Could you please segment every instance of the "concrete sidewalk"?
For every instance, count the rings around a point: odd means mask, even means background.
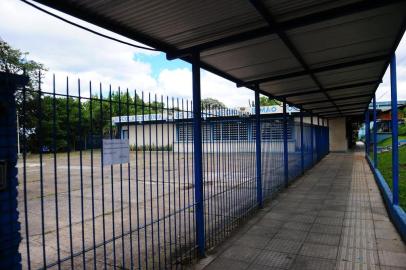
[[[270,202],[232,237],[200,263],[198,268],[211,269],[320,269],[324,270],[333,269],[406,269],[406,247],[387,215],[381,196],[372,174],[364,158],[364,152],[334,153],[330,154],[274,200]]]

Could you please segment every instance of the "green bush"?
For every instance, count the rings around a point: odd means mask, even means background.
[[[131,145],[130,146],[130,151],[172,151],[173,148],[172,145],[157,146],[153,144],[151,145],[139,145],[137,146],[133,144]]]

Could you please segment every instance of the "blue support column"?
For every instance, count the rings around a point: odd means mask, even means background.
[[[369,109],[368,107],[365,118],[366,118],[365,123],[365,147],[366,155],[369,156],[370,150],[370,114]]]
[[[313,119],[313,115],[311,112],[310,116],[311,122],[310,120],[311,124],[311,130],[310,128],[311,134],[311,140],[310,145],[311,149],[310,154],[311,152],[311,160],[313,165],[314,163],[314,132]]]
[[[303,115],[303,109],[300,109],[300,131],[301,149],[301,168],[302,174],[303,174],[305,170],[304,167],[304,138]]]
[[[378,166],[377,153],[377,121],[376,102],[376,93],[373,98],[373,136],[373,158],[374,168],[377,168]]]
[[[205,240],[204,217],[204,203],[203,182],[202,159],[202,144],[201,125],[202,127],[201,118],[201,99],[200,76],[200,55],[197,53],[193,53],[192,58],[192,73],[193,95],[193,136],[194,158],[194,175],[195,193],[196,237],[199,256],[204,257],[205,255]]]
[[[261,161],[261,135],[260,114],[260,104],[259,93],[258,88],[256,92],[255,90],[255,107],[256,139],[256,166],[257,188],[257,199],[258,207],[261,208],[263,207],[262,190],[262,182]]]
[[[1,168],[0,171],[2,180],[0,183],[0,269],[21,269],[21,256],[19,252],[19,244],[21,240],[20,229],[20,224],[18,220],[19,215],[17,205],[17,187],[18,183],[17,174],[17,141],[16,112],[16,106],[14,93],[18,85],[23,85],[29,82],[25,76],[18,76],[0,72],[0,164]]]
[[[392,180],[393,186],[392,190],[393,194],[393,204],[398,206],[399,202],[399,167],[398,144],[398,123],[397,88],[396,63],[396,58],[395,54],[391,57],[390,68],[391,90],[391,113],[392,135]]]
[[[284,155],[284,177],[285,187],[289,186],[288,185],[288,152],[287,125],[287,115],[286,104],[286,100],[284,100],[283,103],[283,137]]]
[[[320,135],[320,120],[319,116],[317,116],[317,120],[316,135],[316,141],[315,139],[316,145],[316,158],[318,162],[320,159],[320,145],[321,143],[320,138],[321,140]]]

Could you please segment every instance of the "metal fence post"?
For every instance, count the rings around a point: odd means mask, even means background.
[[[398,119],[397,96],[397,87],[396,64],[396,58],[395,54],[391,57],[390,65],[390,69],[391,91],[391,113],[392,135],[392,175],[393,191],[392,189],[393,195],[393,204],[398,206],[399,202],[399,185],[398,181],[399,175],[399,167],[398,144]]]
[[[320,120],[319,116],[317,116],[317,120],[316,135],[316,141],[315,139],[316,145],[316,156],[317,156],[316,158],[318,162],[320,159],[320,146],[321,142],[320,129]]]
[[[261,165],[261,134],[260,113],[260,102],[258,88],[256,92],[255,90],[255,109],[256,137],[256,166],[257,188],[257,202],[259,207],[261,208],[263,207],[262,190],[262,181],[261,176],[262,178]]]
[[[370,148],[370,118],[369,107],[368,109],[365,116],[366,120],[365,121],[365,147],[366,155],[369,156],[370,151],[369,146]]]
[[[205,240],[204,217],[204,205],[203,182],[202,159],[202,144],[201,125],[202,127],[201,118],[201,100],[200,77],[200,54],[195,52],[192,56],[192,73],[193,95],[193,135],[194,157],[194,172],[196,216],[196,236],[198,248],[198,253],[201,257],[205,257]]]
[[[284,100],[283,103],[283,137],[284,155],[284,175],[285,187],[289,186],[288,185],[288,153],[287,128],[287,123],[286,100]]]
[[[304,110],[300,109],[300,131],[301,149],[301,165],[302,175],[304,172],[304,141],[303,118],[303,111]]]
[[[24,76],[19,76],[6,73],[0,73],[0,207],[0,269],[21,269],[21,256],[19,252],[19,244],[21,240],[20,229],[20,224],[18,220],[19,215],[17,207],[17,187],[18,183],[17,174],[17,136],[18,136],[16,124],[16,104],[14,94],[18,85],[26,85],[29,79]]]
[[[377,121],[376,102],[376,93],[373,98],[373,123],[374,121],[373,128],[373,158],[374,168],[377,168],[378,166],[377,153]]]
[[[310,154],[311,152],[311,156],[312,166],[314,163],[314,132],[313,119],[313,115],[314,114],[310,113],[310,121],[311,125],[310,128],[311,134],[311,138],[310,145],[311,149]]]

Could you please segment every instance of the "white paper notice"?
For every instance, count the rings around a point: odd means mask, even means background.
[[[106,165],[118,164],[127,163],[129,162],[129,140],[127,139],[103,139],[103,164]]]

